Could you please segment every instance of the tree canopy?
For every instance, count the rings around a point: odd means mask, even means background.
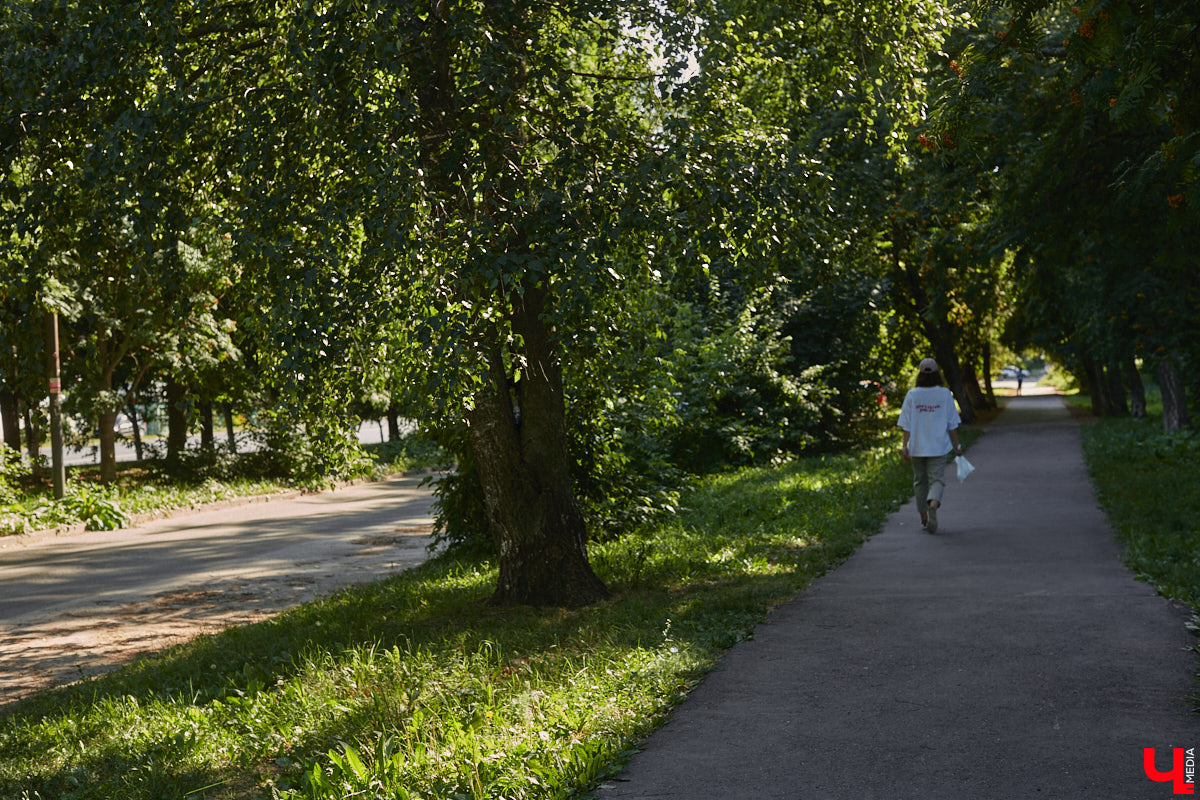
[[[0,9],[0,242],[5,243],[0,396],[5,420],[37,409],[43,385],[27,376],[43,356],[37,314],[52,309],[64,319],[70,407],[99,428],[105,464],[111,466],[112,418],[142,392],[165,391],[174,410],[239,406],[294,472],[316,482],[341,475],[356,461],[352,432],[361,409],[411,417],[455,455],[458,467],[438,485],[443,533],[452,542],[488,537],[500,565],[496,601],[575,605],[606,595],[587,562],[587,540],[671,507],[682,474],[846,445],[879,422],[881,402],[899,393],[916,359],[932,352],[944,366],[966,417],[994,401],[985,390],[992,343],[1038,344],[1113,391],[1139,358],[1159,366],[1164,385],[1196,372],[1194,270],[1196,59],[1186,44],[1196,14],[1183,2],[1157,13],[1135,4],[1098,2],[1069,14],[1038,6],[965,10],[927,2],[647,2],[452,0],[224,4],[19,0]]]

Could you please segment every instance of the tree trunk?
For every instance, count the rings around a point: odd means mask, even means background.
[[[132,433],[137,461],[143,461],[144,455],[140,427],[141,422],[137,412],[135,397],[131,392],[128,402],[128,412],[132,425]]]
[[[1162,358],[1156,366],[1156,374],[1163,400],[1163,420],[1164,428],[1168,433],[1180,430],[1187,426],[1189,422],[1189,414],[1187,409],[1185,392],[1175,364],[1171,356],[1167,355]]]
[[[214,425],[214,417],[213,406],[211,402],[207,401],[200,404],[201,429],[201,445],[202,449],[211,451],[215,448]]]
[[[30,408],[26,406],[23,410],[27,454],[30,459],[32,471],[35,478],[39,478],[41,474],[40,461],[39,463],[41,432],[36,424]]]
[[[103,484],[109,485],[115,482],[116,478],[115,443],[116,439],[115,426],[117,414],[117,409],[103,409],[98,416],[100,452],[100,479]]]
[[[574,494],[568,449],[561,367],[542,314],[547,300],[543,286],[525,285],[508,322],[520,341],[520,380],[513,387],[503,348],[507,332],[495,327],[480,345],[482,356],[488,359],[489,374],[468,415],[470,452],[475,459],[490,531],[497,545],[499,573],[494,603],[579,607],[606,597],[608,592],[587,563],[585,522]],[[525,5],[499,0],[484,0],[482,22],[500,45],[495,71],[495,108],[485,109],[492,130],[483,143],[483,158],[502,173],[497,185],[490,174],[479,188],[453,146],[463,123],[458,119],[461,103],[456,82],[460,44],[448,18],[446,0],[430,0],[419,46],[404,49],[411,72],[421,78],[415,92],[420,114],[421,161],[427,171],[426,190],[435,209],[453,209],[464,216],[479,203],[479,214],[489,214],[501,196],[505,206],[523,193],[522,179],[504,166],[525,164],[520,101],[527,75],[524,53],[534,32]],[[520,228],[521,221],[508,210],[498,228]],[[519,232],[506,250],[513,253],[521,248]]]
[[[20,407],[18,399],[15,393],[9,390],[0,390],[0,416],[3,422],[3,443],[15,452],[20,454],[21,448],[20,417]]]
[[[222,408],[227,437],[230,453],[237,453],[237,445],[234,427],[234,420],[232,404],[228,402],[222,403]]]
[[[186,390],[182,384],[172,380],[166,383],[166,398],[168,425],[167,448],[167,461],[177,461],[186,449],[187,435]]]
[[[968,358],[962,363],[961,367],[963,374],[963,384],[964,392],[968,397],[973,409],[985,409],[991,407],[979,383],[978,376],[975,369],[973,359]]]
[[[983,346],[982,353],[985,388],[990,408],[997,408],[998,406],[992,382],[992,355],[990,342],[986,342]]]
[[[939,335],[933,341],[937,360],[948,386],[953,393],[958,403],[961,420],[964,424],[972,424],[976,418],[975,410],[970,397],[966,389],[964,376],[951,338],[947,335]]]
[[[1088,354],[1081,358],[1086,373],[1093,415],[1100,417],[1105,416],[1108,410],[1107,390],[1102,365]]]
[[[1125,378],[1129,388],[1131,399],[1131,415],[1138,419],[1144,419],[1147,413],[1145,389],[1134,358],[1130,357],[1124,360]]]
[[[1121,378],[1121,370],[1118,363],[1110,362],[1105,369],[1106,393],[1106,408],[1110,416],[1128,416],[1129,410],[1126,394]]]
[[[586,551],[586,525],[574,494],[570,473],[561,368],[540,315],[543,298],[541,289],[526,289],[525,308],[516,313],[512,328],[522,337],[526,362],[515,387],[516,404],[508,380],[508,373],[498,342],[492,348],[489,381],[475,397],[475,406],[469,417],[471,449],[477,463],[489,524],[498,555],[499,575],[493,603],[580,607],[604,598],[609,593],[590,567]]]
[[[400,441],[401,435],[399,424],[399,409],[395,406],[389,406],[386,413],[388,425],[388,441]]]

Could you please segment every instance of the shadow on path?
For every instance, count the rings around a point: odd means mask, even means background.
[[[432,492],[411,477],[356,485],[331,492],[185,514],[121,530],[65,536],[39,535],[0,540],[0,707],[35,690],[103,672],[132,658],[236,625],[261,620],[351,584],[376,580],[427,560],[432,530]]]

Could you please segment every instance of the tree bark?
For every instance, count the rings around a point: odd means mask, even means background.
[[[212,402],[206,401],[200,404],[201,430],[201,448],[210,451],[215,449],[214,422],[214,414]]]
[[[555,345],[542,315],[548,304],[545,288],[530,280],[520,287],[524,293],[508,295],[513,285],[496,290],[511,309],[505,326],[492,327],[478,346],[490,370],[482,388],[473,395],[474,407],[467,415],[469,448],[476,464],[489,526],[498,553],[499,575],[493,603],[578,607],[606,597],[608,592],[587,563],[585,522],[575,496],[568,447],[562,373]],[[405,52],[412,74],[421,77],[415,93],[420,112],[421,163],[426,172],[425,188],[435,213],[485,216],[523,193],[520,165],[526,162],[519,101],[528,79],[524,54],[534,29],[527,7],[502,0],[484,0],[482,20],[501,47],[491,56],[497,80],[495,108],[477,109],[475,99],[466,107],[457,87],[456,56],[461,46],[450,23],[446,0],[430,0],[420,45]],[[448,151],[464,128],[459,114],[485,119],[488,132],[480,145],[486,161],[499,167],[501,177],[489,176],[479,188],[460,157]],[[521,219],[507,209],[500,230],[513,231],[510,242],[497,242],[510,252],[522,250]],[[513,386],[504,348],[509,326],[519,342],[520,379]]]
[[[1147,414],[1145,388],[1134,358],[1130,357],[1124,360],[1125,378],[1129,388],[1131,399],[1131,415],[1138,419],[1144,419]]]
[[[973,409],[985,409],[991,407],[980,385],[973,358],[967,358],[962,362],[961,367],[963,374],[963,384],[964,392],[968,397]]]
[[[234,427],[234,420],[232,404],[228,402],[222,403],[222,409],[228,444],[230,452],[236,454],[237,450],[237,445]]]
[[[171,380],[166,383],[166,400],[168,424],[167,449],[167,461],[176,461],[181,457],[186,447],[187,435],[186,388],[178,382]]]
[[[16,394],[11,390],[0,390],[0,416],[3,422],[3,443],[17,453],[21,451],[20,414],[20,405]]]
[[[992,382],[992,355],[990,342],[985,342],[982,349],[982,356],[985,387],[986,393],[990,408],[997,408],[998,406]]]
[[[399,424],[399,409],[395,406],[389,406],[386,413],[388,425],[388,441],[394,442],[401,440],[401,434]]]
[[[136,456],[139,461],[143,460],[144,455],[140,427],[140,420],[137,411],[135,398],[132,392],[129,397],[127,406],[129,415],[132,425],[132,435],[134,442]]]
[[[1109,416],[1128,416],[1129,410],[1126,392],[1121,379],[1121,370],[1118,363],[1110,362],[1104,369],[1106,388],[1106,406]]]
[[[586,553],[586,524],[575,497],[570,473],[561,367],[540,313],[545,299],[541,289],[526,289],[523,308],[514,313],[513,330],[522,337],[525,366],[515,387],[510,388],[507,369],[498,342],[492,345],[488,382],[475,396],[475,407],[469,417],[471,449],[476,460],[489,524],[498,555],[499,575],[493,603],[579,607],[607,597],[607,590],[591,568]]]
[[[115,443],[116,437],[115,426],[117,414],[117,409],[105,408],[98,413],[100,453],[100,479],[103,484],[109,485],[115,482],[117,473],[115,455]]]
[[[41,432],[34,420],[31,410],[27,406],[23,411],[27,453],[30,458],[34,476],[40,475],[39,459],[40,451]]]
[[[935,349],[937,361],[942,370],[943,376],[958,402],[961,421],[965,424],[972,424],[976,419],[976,413],[970,396],[966,388],[965,378],[950,335],[938,331],[936,337],[931,336]]]
[[[1187,426],[1189,422],[1189,416],[1184,388],[1173,359],[1170,355],[1165,355],[1156,366],[1156,374],[1163,400],[1163,422],[1164,428],[1168,433],[1180,430]]]
[[[1084,354],[1081,359],[1087,377],[1088,389],[1091,399],[1092,412],[1094,416],[1103,417],[1108,413],[1107,389],[1102,365],[1088,354]]]

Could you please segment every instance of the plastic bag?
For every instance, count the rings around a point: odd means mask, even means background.
[[[955,460],[957,469],[958,480],[961,482],[965,481],[970,474],[975,470],[974,466],[963,456],[956,456]]]

